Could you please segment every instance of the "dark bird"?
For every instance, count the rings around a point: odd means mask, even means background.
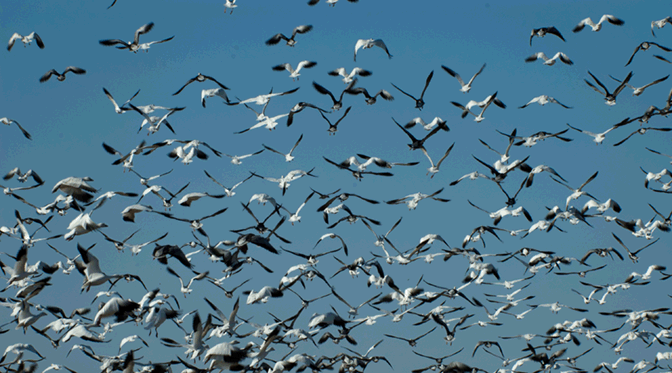
[[[672,130],[672,128],[666,127],[661,128],[649,127],[640,127],[640,128],[636,130],[627,136],[627,137],[620,141],[614,144],[613,146],[618,146],[625,142],[626,141],[631,137],[636,134],[640,134],[643,135],[649,131],[650,130],[652,130],[664,132],[668,132]]]
[[[296,27],[293,31],[291,38],[287,38],[284,34],[280,33],[275,35],[266,41],[266,45],[274,45],[278,44],[281,40],[285,40],[288,46],[293,47],[295,46],[296,42],[294,39],[297,33],[302,34],[309,32],[313,29],[313,25],[301,25]]]
[[[72,66],[68,66],[62,74],[58,73],[55,69],[53,69],[44,74],[39,80],[42,83],[48,81],[52,75],[55,75],[58,81],[65,81],[67,72],[71,72],[79,75],[86,74],[86,70],[81,68]]]
[[[106,46],[113,46],[121,43],[122,49],[129,49],[129,51],[136,52],[139,50],[139,36],[148,32],[151,31],[154,26],[153,22],[149,23],[144,25],[137,29],[135,33],[134,38],[132,42],[128,42],[118,39],[107,39],[98,41],[100,44]]]
[[[559,31],[553,26],[549,27],[544,27],[536,29],[533,29],[530,36],[530,42],[529,40],[530,47],[532,44],[533,36],[542,37],[546,36],[546,34],[550,34],[554,35],[558,37],[563,41],[565,41],[565,40]]]
[[[13,123],[17,125],[23,134],[27,139],[32,140],[32,136],[16,121],[15,120],[4,117],[0,119],[0,123],[10,126]]]
[[[322,111],[320,111],[320,114],[323,118],[329,124],[329,128],[328,129],[329,135],[335,135],[335,134],[338,130],[338,126],[341,121],[346,117],[349,112],[351,108],[351,106],[346,109],[346,110],[342,117],[335,122],[335,124],[331,124],[333,123],[324,115]]]
[[[229,88],[225,86],[212,77],[204,75],[199,72],[197,76],[193,78],[192,78],[176,92],[172,95],[174,96],[178,94],[186,87],[190,84],[196,81],[197,82],[204,82],[207,80],[213,81],[215,83],[220,87],[225,90],[229,90]]]
[[[616,104],[616,98],[619,93],[624,89],[626,85],[629,81],[632,76],[632,70],[621,83],[614,91],[613,93],[610,93],[608,89],[589,71],[588,72],[589,74],[595,81],[604,91],[604,92],[585,79],[584,80],[587,84],[597,92],[605,96],[605,104],[612,106]]]
[[[342,107],[342,101],[344,93],[348,90],[353,88],[356,83],[357,83],[357,79],[353,79],[348,85],[345,90],[342,91],[340,95],[338,100],[336,100],[334,95],[328,90],[322,86],[315,82],[313,82],[313,86],[320,94],[327,95],[331,98],[333,103],[332,110],[340,110]]]
[[[425,137],[420,140],[416,138],[407,130],[402,126],[393,118],[392,119],[395,124],[411,139],[411,143],[408,146],[410,150],[424,149],[424,142],[440,130],[442,128],[439,126],[435,127],[433,130],[428,133]]]
[[[347,89],[343,92],[353,95],[363,94],[365,96],[367,105],[371,105],[376,103],[376,98],[379,96],[385,100],[389,101],[393,101],[394,97],[387,91],[382,89],[378,91],[375,95],[371,96],[365,88],[361,87]]]
[[[628,66],[632,61],[637,52],[641,50],[645,51],[649,49],[651,46],[655,46],[662,50],[666,52],[671,52],[672,50],[672,49],[665,47],[654,42],[647,42],[645,41],[638,45],[635,49],[633,53],[630,57],[625,66]]]
[[[405,95],[415,100],[415,108],[422,110],[422,107],[423,109],[425,103],[423,99],[426,90],[432,79],[434,71],[432,70],[426,79],[426,82],[421,94],[419,98],[416,98],[408,93],[402,90],[398,87],[392,83],[391,84],[398,90]]]

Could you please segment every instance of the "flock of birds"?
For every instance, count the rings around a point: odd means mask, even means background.
[[[136,182],[133,190],[111,191],[96,182],[98,170],[77,170],[58,181],[42,179],[39,163],[24,172],[17,166],[3,170],[3,203],[21,206],[0,222],[3,255],[0,264],[6,283],[1,300],[0,327],[4,350],[0,365],[6,372],[82,371],[76,357],[98,362],[102,372],[225,371],[390,371],[405,363],[413,373],[432,371],[455,373],[498,372],[671,372],[672,336],[669,307],[625,309],[613,305],[614,299],[672,278],[665,263],[655,262],[655,251],[667,249],[663,241],[672,223],[669,207],[649,205],[653,219],[633,217],[605,191],[591,189],[591,182],[603,175],[596,171],[582,182],[561,177],[560,164],[536,165],[526,150],[547,140],[579,143],[586,134],[598,145],[628,128],[612,146],[620,146],[636,134],[669,132],[672,127],[649,127],[649,121],[664,120],[672,111],[672,91],[645,111],[625,118],[599,134],[569,124],[562,130],[525,135],[501,132],[503,146],[481,145],[498,155],[493,163],[474,156],[469,161],[477,171],[451,177],[452,182],[403,196],[392,188],[377,196],[346,192],[346,183],[324,191],[310,183],[325,174],[346,171],[362,183],[381,177],[393,186],[397,169],[432,181],[438,173],[445,174],[455,144],[449,140],[450,127],[467,117],[487,125],[485,111],[510,110],[496,91],[479,101],[452,102],[454,118],[379,119],[408,141],[408,151],[423,153],[423,162],[386,159],[362,152],[342,160],[315,155],[311,169],[294,169],[274,178],[251,169],[241,181],[218,176],[213,160],[225,159],[235,167],[266,156],[266,162],[306,157],[304,135],[282,147],[254,144],[261,149],[241,156],[220,152],[217,140],[178,139],[130,141],[122,151],[104,142],[101,151],[113,156],[113,171]],[[421,88],[395,85],[372,94],[359,82],[376,71],[341,67],[327,73],[341,78],[346,88],[334,93],[313,80],[311,102],[298,102],[286,113],[267,116],[267,106],[289,105],[298,88],[240,99],[224,83],[227,77],[196,74],[172,95],[199,85],[201,107],[214,100],[229,110],[254,111],[256,122],[232,135],[240,142],[254,138],[246,132],[302,125],[313,111],[313,121],[326,121],[328,135],[337,135],[341,122],[357,120],[348,115],[362,94],[366,105],[379,105],[378,97],[422,114],[435,77],[431,70]],[[466,203],[488,215],[471,231],[407,232],[418,243],[407,249],[395,244],[407,220],[421,219],[415,210],[434,204],[449,211],[459,198],[461,189],[480,188],[501,201],[499,210],[484,208],[486,199]],[[181,133],[173,118],[186,108],[136,104],[137,92],[123,103],[102,85],[100,91],[116,114],[135,117],[149,137]],[[514,237],[561,233],[599,225],[612,232],[614,247],[579,247],[581,256],[518,244]],[[669,75],[638,88],[630,84],[634,74],[608,80],[589,71],[585,83],[613,107],[623,90],[639,97],[649,87],[665,82]],[[162,279],[144,272],[111,273],[101,251],[113,251],[123,262],[150,255],[153,271],[171,274]],[[553,288],[574,301],[541,303],[544,294],[524,290],[536,282],[557,277],[576,278],[573,288]],[[136,53],[174,38],[142,43],[153,28],[151,21],[135,31],[133,40],[102,39],[99,44]],[[523,207],[525,196],[541,188],[535,181],[557,187],[558,205],[544,209]],[[441,66],[445,86],[467,95],[487,68],[485,64],[467,81],[449,66]],[[672,173],[665,167],[659,174],[642,169],[645,192],[672,193]],[[354,39],[354,62],[361,53],[381,53],[379,64],[394,58],[383,39]],[[576,34],[586,28],[607,33],[610,27],[635,27],[612,15],[603,15],[597,23],[586,17],[571,30]],[[14,32],[7,47],[13,58],[22,58],[16,44],[46,48],[43,39],[35,31],[25,36]],[[630,261],[639,268],[616,283],[598,283],[590,278]],[[293,48],[314,26],[298,25],[289,36],[279,32],[264,41],[269,47],[283,43]],[[274,71],[286,71],[294,83],[305,70],[327,62],[306,60],[272,65]],[[184,167],[199,168],[211,182],[206,191],[199,191],[180,175]],[[36,126],[16,116],[0,122],[18,128],[28,142],[40,136]],[[551,59],[541,52],[519,59],[549,65],[574,63],[568,55],[558,51]],[[383,234],[384,206],[404,204],[409,209]],[[560,30],[552,26],[532,29],[528,45],[550,35],[566,41]],[[118,221],[99,221],[100,213],[118,200],[125,201]],[[62,74],[53,68],[38,80],[87,74],[83,68],[68,65]],[[564,110],[573,108],[543,94],[518,107],[555,104]],[[525,320],[529,313],[544,313],[545,330],[529,330]],[[150,163],[165,153],[176,162],[174,169],[157,171]],[[630,65],[637,54],[653,47],[668,53],[672,50],[657,43],[642,42],[624,65]],[[322,231],[301,231],[302,215],[324,223]],[[372,232],[376,241],[354,242],[349,238],[355,228]],[[56,289],[70,300],[57,307],[43,300]],[[296,188],[305,191],[298,207],[285,203]],[[459,283],[441,282],[446,270],[464,275]],[[651,23],[651,34],[672,22],[668,17]],[[520,335],[502,334],[496,329],[514,324]],[[153,232],[149,241],[133,239],[142,230]],[[82,284],[77,291],[64,286],[74,277]],[[189,213],[196,206],[208,205],[206,215]],[[216,224],[217,216],[229,216],[232,225]],[[141,226],[127,236],[119,226]],[[281,267],[279,258],[293,258],[290,268]],[[646,147],[658,159],[672,155]],[[314,246],[292,244],[301,235]],[[272,278],[273,284],[256,287],[262,278]],[[232,13],[237,1],[227,0],[225,8]],[[446,350],[439,356],[426,352],[431,348]],[[475,335],[480,339],[473,345],[462,342]],[[410,268],[417,269],[417,278],[407,279]],[[162,361],[142,357],[150,351]],[[384,323],[383,334],[370,332]],[[68,226],[60,233],[53,228],[59,224]],[[61,364],[46,358],[56,354]],[[364,347],[361,340],[377,341]],[[641,353],[631,354],[636,343]],[[14,136],[9,128],[1,136]],[[592,357],[599,365],[586,365]]]

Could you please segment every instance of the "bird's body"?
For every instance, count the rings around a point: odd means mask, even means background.
[[[624,21],[612,15],[604,14],[600,19],[598,23],[594,23],[590,17],[586,18],[582,20],[574,27],[572,31],[576,33],[582,30],[587,25],[591,27],[594,32],[600,31],[602,27],[603,22],[607,21],[612,24],[620,26],[624,24]]]
[[[39,80],[42,83],[47,81],[53,75],[55,75],[58,81],[65,81],[67,72],[71,72],[78,75],[86,74],[86,70],[78,67],[72,66],[68,66],[62,74],[53,69],[44,74]]]
[[[14,45],[17,40],[19,40],[23,43],[25,47],[35,41],[40,49],[44,49],[44,44],[42,40],[38,34],[34,32],[32,32],[26,36],[23,36],[17,33],[13,33],[9,41],[7,49],[10,51]]]
[[[382,39],[359,39],[356,43],[355,47],[354,56],[354,61],[356,62],[357,53],[359,49],[368,49],[376,46],[384,50],[391,60],[392,56],[389,52],[387,47]]]

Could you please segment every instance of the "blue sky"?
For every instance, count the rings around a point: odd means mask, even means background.
[[[345,202],[352,211],[382,222],[374,231],[383,235],[399,218],[403,220],[388,238],[401,250],[414,247],[425,233],[439,233],[454,248],[477,226],[493,224],[491,219],[466,201],[495,212],[507,199],[495,184],[484,179],[448,184],[471,171],[488,172],[473,156],[491,164],[499,157],[479,143],[479,138],[502,152],[508,140],[495,130],[526,136],[539,131],[558,132],[571,126],[599,133],[628,117],[637,118],[651,105],[664,107],[671,81],[647,88],[639,97],[626,87],[612,107],[583,81],[592,73],[611,90],[631,71],[630,84],[639,87],[669,74],[669,65],[653,57],[657,53],[672,61],[672,55],[654,47],[638,52],[630,66],[623,67],[639,43],[650,40],[672,48],[669,26],[651,35],[650,22],[664,18],[665,2],[471,2],[414,5],[406,2],[340,1],[332,8],[323,1],[311,8],[303,2],[240,2],[232,14],[225,14],[222,2],[148,1],[136,3],[120,0],[110,10],[106,1],[71,4],[23,1],[0,4],[1,33],[8,41],[12,34],[38,32],[46,47],[16,45],[0,54],[1,116],[16,120],[33,135],[29,142],[14,125],[0,128],[0,172],[34,169],[45,181],[44,187],[15,192],[39,207],[54,200],[49,188],[68,176],[91,176],[95,189],[143,193],[136,176],[110,164],[117,158],[104,152],[102,142],[126,153],[145,139],[149,145],[167,139],[202,140],[221,152],[239,156],[263,149],[263,144],[285,152],[303,135],[291,164],[269,150],[235,165],[204,150],[211,158],[184,165],[165,156],[175,145],[135,159],[133,168],[145,177],[174,170],[156,183],[174,192],[190,182],[185,192],[223,193],[204,173],[204,169],[228,188],[251,173],[274,178],[294,170],[311,170],[318,177],[295,180],[284,196],[275,184],[255,177],[240,186],[232,198],[199,200],[190,207],[174,206],[170,211],[175,217],[194,218],[228,207],[228,212],[206,221],[204,228],[214,242],[237,238],[231,231],[255,223],[240,207],[255,193],[268,193],[293,212],[313,189],[325,193],[338,189],[382,202],[374,206],[352,198]],[[591,137],[569,129],[570,143],[549,139],[531,147],[512,147],[511,160],[527,158],[529,166],[549,165],[576,188],[597,170],[599,174],[585,189],[601,201],[612,198],[623,207],[619,219],[648,221],[654,214],[648,203],[665,215],[671,208],[668,195],[645,189],[643,170],[657,172],[669,166],[667,158],[647,152],[646,147],[671,154],[669,132],[650,132],[613,147],[641,125],[637,121],[610,132],[603,144],[595,146]],[[606,305],[585,304],[570,289],[589,294],[577,276],[559,276],[541,271],[519,295],[536,297],[511,310],[522,313],[528,304],[561,303],[590,310],[585,314],[563,309],[557,315],[540,306],[521,320],[500,314],[501,327],[473,328],[458,332],[451,347],[443,343],[441,327],[420,341],[415,351],[438,357],[465,347],[454,359],[492,372],[502,361],[479,350],[472,359],[471,352],[478,340],[499,340],[508,359],[524,356],[522,340],[503,341],[497,337],[544,332],[554,323],[589,317],[600,331],[618,326],[623,320],[597,314],[620,309],[653,309],[669,305],[666,283],[655,273],[650,284],[608,296]],[[257,129],[234,135],[255,124],[255,116],[242,106],[226,106],[216,96],[200,106],[200,90],[217,87],[213,82],[193,83],[177,96],[171,95],[200,72],[226,84],[231,101],[298,88],[297,93],[272,99],[266,113],[271,116],[287,113],[300,100],[329,110],[332,101],[312,88],[313,80],[338,95],[346,85],[326,73],[341,66],[349,71],[356,66],[372,71],[357,84],[372,93],[385,88],[396,100],[366,105],[362,96],[344,96],[344,108],[327,116],[333,123],[352,107],[333,137],[317,111],[306,108],[287,128],[283,118],[275,130]],[[524,239],[499,232],[502,242],[485,235],[486,248],[479,242],[470,244],[483,254],[513,252],[527,246],[579,259],[592,248],[613,247],[626,255],[611,233],[616,233],[631,250],[650,243],[599,217],[588,220],[593,227],[556,222],[565,232],[534,232]],[[361,222],[328,230],[316,208],[323,203],[314,196],[302,211],[300,224],[285,223],[277,232],[293,244],[271,241],[275,246],[306,253],[339,248],[338,240],[327,240],[311,251],[318,238],[329,231],[341,235],[349,246],[349,256],[334,254],[345,263],[383,253]],[[137,256],[118,252],[95,231],[68,242],[60,238],[50,243],[70,256],[76,255],[76,244],[92,245],[105,273],[138,273],[148,286],[180,296],[177,279],[151,258],[151,244]],[[129,243],[142,243],[170,232],[160,243],[182,245],[194,239],[188,226],[153,213],[138,214],[135,224],[122,221],[119,213],[138,199],[116,196],[93,214],[94,222],[106,222],[105,234],[119,240],[140,229]],[[361,352],[384,337],[374,353],[388,357],[397,371],[409,371],[432,363],[412,354],[408,344],[381,336],[385,333],[411,338],[436,325],[412,326],[419,318],[407,314],[399,324],[383,317],[373,326],[361,325],[352,331]],[[400,288],[413,287],[419,278],[448,287],[459,286],[469,265],[466,258],[456,256],[445,262],[414,262],[405,266],[381,264]],[[587,276],[584,281],[602,285],[622,282],[632,271],[644,273],[649,265],[670,263],[668,234],[655,230],[659,242],[642,252],[639,263],[591,257],[587,263],[607,268]],[[408,139],[391,119],[403,124],[420,115],[426,122],[439,115],[451,130],[438,133],[424,144],[435,161],[455,142],[454,148],[434,178],[425,175],[430,164],[421,152],[407,150]],[[224,282],[227,289],[253,278],[237,292],[275,285],[289,267],[302,261],[286,252],[276,256],[255,247],[250,254],[275,271],[271,275],[252,265]],[[543,173],[517,197],[537,222],[555,205],[563,207],[570,192]],[[116,114],[103,92],[103,86],[121,103],[141,89],[133,104],[186,108],[169,117],[176,135],[164,128],[148,137],[139,113]],[[62,306],[66,311],[90,304],[98,288],[80,296],[81,275],[55,273],[50,287],[32,301]],[[393,177],[366,175],[361,182],[324,161],[323,156],[337,162],[360,153],[394,162],[421,162],[417,166],[392,168]],[[32,343],[52,361],[80,371],[98,366],[80,355],[64,358],[73,341],[54,351],[39,335],[12,330],[2,340]],[[272,322],[266,311],[288,318],[302,306],[298,298],[289,292],[263,305],[242,305],[239,315],[261,325]],[[354,306],[389,288],[366,288],[366,275],[353,278],[342,272],[330,284]],[[227,314],[234,301],[204,281],[181,304],[184,313],[197,308],[204,319],[210,308],[202,300],[205,295]],[[151,21],[156,25],[140,42],[175,38],[138,54],[98,44],[104,39],[130,40],[136,29]],[[567,357],[595,347],[576,364],[586,370],[617,357],[607,344],[600,346],[580,335],[581,346],[568,345]],[[482,122],[459,118],[460,110],[449,102],[479,101],[495,92],[508,108],[489,107]],[[0,204],[0,225],[14,226],[16,208],[23,216],[38,217],[30,207],[6,195]],[[94,346],[98,354],[116,354],[122,337],[147,332],[131,322],[109,333],[110,345]],[[332,296],[309,305],[296,324],[307,330],[311,314],[328,312],[332,305],[344,316],[348,309]],[[425,200],[415,209],[382,203],[418,192],[431,193],[440,189],[447,203]],[[605,23],[599,32],[571,30],[583,17],[597,20],[605,13],[624,19],[623,27]],[[626,343],[622,356],[651,361],[663,346]],[[310,24],[314,30],[296,37],[296,47],[263,43],[277,33],[290,34],[294,26]],[[169,360],[183,351],[164,348],[152,335],[143,362]],[[317,61],[315,68],[302,70],[298,82],[270,68],[281,63],[297,64],[301,60]],[[496,258],[485,259],[496,266],[503,281],[523,278],[524,267],[514,260],[499,264]],[[359,38],[383,39],[393,57],[389,60],[380,48],[359,51],[356,63],[352,59],[355,43]],[[501,286],[470,284],[464,292],[495,309],[483,294],[506,294]],[[71,65],[86,69],[87,74],[39,83],[38,79],[51,68],[61,71]],[[525,58],[540,51],[549,56],[563,51],[575,64],[524,63]],[[77,214],[71,209],[65,217],[56,215],[39,237],[63,233]],[[434,71],[422,112],[390,83],[418,96],[430,71]],[[41,241],[30,249],[28,262],[62,260]],[[467,80],[485,63],[469,94],[459,92],[459,83],[440,67],[446,65]],[[193,260],[195,270],[219,277],[223,266],[199,254]],[[330,356],[346,350],[329,342],[318,349],[303,343],[296,352]],[[447,300],[446,305],[466,307],[456,315],[475,314],[468,322],[488,319],[484,311],[459,300]],[[532,28],[556,26],[567,42],[551,35],[528,42]],[[117,289],[124,297],[139,300],[145,292],[136,283],[119,283]],[[330,291],[322,282],[314,281],[297,291],[307,299]],[[505,217],[497,227],[513,230],[531,227],[523,217]],[[543,93],[572,108],[555,105],[520,107]],[[321,258],[317,268],[329,278],[340,265],[329,255]],[[526,174],[515,170],[501,185],[512,195]],[[0,250],[14,256],[20,247],[17,240],[3,235]],[[160,337],[183,338],[175,325],[167,324],[161,328]],[[249,207],[262,220],[273,208],[253,202]],[[656,116],[642,126],[668,127],[667,118]],[[163,212],[160,200],[150,194],[141,202]],[[278,346],[269,358],[279,359],[290,350]],[[631,326],[604,336],[613,343]],[[189,271],[171,261],[170,266],[188,279]],[[363,306],[359,315],[376,315],[376,310]],[[388,371],[381,363],[369,366],[369,371]],[[419,138],[427,133],[417,126],[410,131]],[[23,186],[14,179],[1,183],[7,187]],[[11,321],[9,310],[1,310],[3,322]],[[434,242],[428,254],[446,248]],[[54,317],[46,316],[36,326],[44,327]],[[561,270],[576,271],[583,267],[575,263]],[[580,210],[588,197],[572,202]],[[418,307],[423,314],[439,304]],[[526,363],[523,370],[537,369],[536,364]],[[639,328],[658,332],[650,323]]]

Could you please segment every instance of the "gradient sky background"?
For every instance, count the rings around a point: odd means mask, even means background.
[[[332,8],[323,1],[311,8],[304,2],[241,1],[233,14],[225,14],[221,1],[119,1],[112,9],[106,0],[73,4],[34,1],[6,2],[0,5],[0,35],[39,33],[46,49],[16,43],[11,52],[0,53],[1,116],[15,119],[34,136],[29,142],[14,125],[0,128],[0,172],[34,169],[46,182],[41,188],[16,193],[40,207],[56,198],[48,190],[63,178],[90,176],[100,191],[143,192],[136,176],[110,164],[117,158],[103,151],[102,141],[125,153],[145,139],[149,144],[169,139],[198,139],[225,153],[240,155],[261,150],[263,144],[287,152],[303,133],[291,164],[267,150],[237,166],[205,149],[211,158],[184,165],[165,156],[174,146],[134,159],[134,169],[144,176],[175,170],[155,183],[175,192],[190,181],[186,192],[223,192],[205,176],[203,169],[229,187],[254,173],[274,178],[300,168],[319,177],[295,180],[284,197],[275,184],[254,177],[238,188],[233,198],[199,200],[190,207],[174,206],[170,212],[177,217],[194,218],[228,207],[228,212],[204,222],[212,242],[238,237],[229,231],[255,223],[239,206],[256,193],[268,193],[293,212],[313,189],[325,193],[340,189],[382,202],[374,206],[355,199],[345,201],[352,211],[382,222],[374,231],[382,235],[400,218],[404,219],[389,237],[398,249],[413,248],[426,233],[438,233],[454,248],[476,227],[493,221],[466,201],[495,212],[507,200],[494,183],[483,179],[449,186],[450,182],[472,171],[489,172],[471,156],[493,163],[499,157],[479,143],[479,138],[502,152],[509,141],[495,130],[526,136],[538,131],[559,132],[571,126],[599,133],[624,119],[639,117],[651,105],[664,107],[672,79],[651,87],[637,97],[626,87],[612,108],[583,81],[590,71],[612,91],[617,85],[608,75],[621,79],[632,71],[631,84],[638,87],[668,75],[671,66],[653,57],[655,53],[671,60],[672,55],[656,48],[638,52],[630,66],[623,67],[639,42],[653,41],[672,48],[671,26],[651,33],[650,22],[666,17],[667,2],[555,1],[548,5],[530,1],[491,2],[458,2],[340,1]],[[536,295],[511,311],[521,314],[528,304],[560,303],[590,309],[586,315],[563,308],[557,315],[540,306],[521,320],[500,314],[501,327],[473,328],[458,332],[453,345],[445,345],[441,327],[420,341],[415,351],[440,357],[465,347],[454,359],[493,372],[502,361],[479,350],[472,359],[471,353],[478,340],[499,340],[508,359],[525,356],[523,340],[502,341],[499,336],[545,332],[552,324],[587,317],[601,330],[617,327],[624,320],[597,314],[620,309],[644,310],[670,306],[669,288],[656,272],[650,284],[607,296],[606,305],[585,304],[570,289],[590,293],[578,280],[604,285],[622,282],[632,271],[643,273],[650,264],[670,264],[668,233],[654,231],[660,241],[640,254],[640,263],[591,257],[588,264],[607,267],[584,278],[538,273],[518,296]],[[671,208],[668,195],[645,189],[643,170],[657,172],[668,166],[669,159],[647,152],[646,147],[671,154],[669,133],[653,132],[633,137],[619,147],[611,146],[641,126],[637,121],[610,132],[602,145],[596,146],[590,137],[570,129],[565,135],[572,143],[549,139],[530,148],[512,147],[511,160],[527,158],[529,166],[549,165],[576,188],[597,170],[600,174],[585,189],[601,201],[611,198],[621,205],[620,219],[648,221],[654,214],[648,203],[666,215]],[[333,123],[352,107],[335,136],[328,136],[328,126],[315,110],[305,109],[288,129],[283,118],[275,130],[257,129],[238,135],[233,134],[255,124],[255,116],[242,106],[224,106],[217,97],[208,99],[205,110],[199,103],[201,90],[217,87],[213,82],[193,83],[177,96],[171,95],[200,71],[227,86],[231,101],[300,87],[296,94],[272,99],[266,112],[270,116],[286,113],[300,100],[328,109],[332,102],[311,86],[313,80],[338,95],[346,85],[326,73],[343,65],[349,71],[357,65],[374,73],[357,84],[373,93],[385,88],[396,100],[366,105],[362,96],[344,96],[344,109],[327,116]],[[50,244],[73,257],[78,243],[86,247],[97,242],[93,251],[106,273],[138,273],[149,287],[178,295],[184,313],[198,308],[203,319],[210,310],[202,299],[205,295],[227,314],[234,303],[208,282],[196,283],[186,302],[179,293],[178,280],[166,274],[165,266],[151,260],[151,245],[133,258],[128,250],[120,254],[95,231],[67,243],[61,237]],[[617,234],[631,250],[650,243],[599,217],[590,219],[591,227],[558,221],[556,225],[566,231],[534,232],[522,240],[499,231],[502,242],[487,234],[484,241],[470,244],[484,254],[512,252],[530,247],[580,259],[591,248],[612,247],[626,254],[611,235]],[[382,317],[374,326],[360,325],[351,332],[359,346],[301,343],[295,353],[332,356],[349,347],[362,353],[383,337],[373,354],[387,356],[398,373],[430,365],[432,361],[413,355],[407,343],[381,336],[385,333],[414,338],[437,325],[412,326],[419,318],[407,314],[399,324]],[[311,251],[320,236],[331,231],[345,238],[351,254],[334,254],[345,263],[383,253],[364,224],[342,224],[329,231],[316,209],[325,201],[313,197],[302,211],[303,220],[293,226],[286,222],[277,232],[293,244],[271,243],[295,251],[316,253],[340,247],[337,240],[327,240]],[[121,221],[120,211],[138,199],[117,196],[92,214],[95,222],[106,222],[105,234],[119,240],[140,229],[129,243],[142,243],[171,232],[161,243],[181,245],[194,239],[187,224],[148,213],[137,215],[135,224]],[[459,286],[469,263],[459,256],[429,264],[419,261],[406,266],[381,264],[401,289],[414,286],[419,278],[448,287]],[[429,122],[436,115],[446,120],[451,132],[439,132],[425,144],[434,161],[454,142],[454,148],[433,180],[425,175],[429,164],[422,152],[407,150],[408,139],[390,118],[403,124],[418,116]],[[223,283],[227,290],[252,277],[237,293],[276,284],[288,268],[303,261],[285,252],[278,257],[255,246],[249,253],[275,271],[270,275],[253,264]],[[116,114],[102,90],[103,86],[121,103],[141,89],[133,104],[187,108],[170,116],[175,136],[165,128],[148,137],[137,113]],[[80,295],[81,275],[56,272],[49,287],[32,302],[59,306],[67,310],[88,305],[102,286]],[[79,371],[97,369],[98,364],[77,353],[65,358],[72,341],[55,350],[31,330],[26,335],[10,326],[2,347],[17,342],[33,343],[48,359],[40,363],[40,371],[55,362]],[[569,191],[542,173],[518,198],[537,222],[546,214],[546,207],[563,206]],[[360,152],[394,162],[421,162],[415,167],[393,167],[391,179],[367,174],[361,182],[324,161],[323,156],[339,162]],[[269,300],[265,305],[241,305],[239,315],[258,324],[273,323],[267,311],[286,319],[302,306],[296,295],[286,292],[283,298]],[[366,275],[353,278],[342,272],[330,284],[354,306],[389,288],[365,288]],[[618,358],[606,343],[600,346],[578,334],[581,346],[567,345],[566,358],[595,347],[576,364],[585,370]],[[139,41],[174,39],[135,54],[98,44],[103,39],[130,40],[137,28],[152,21],[156,26]],[[508,108],[489,107],[482,123],[465,117],[450,102],[480,101],[495,91]],[[16,208],[25,217],[37,217],[33,209],[8,195],[0,199],[0,225],[14,226]],[[295,324],[307,330],[311,315],[336,309],[344,317],[348,309],[333,296],[311,303]],[[381,203],[418,192],[431,193],[439,189],[450,202],[422,201],[416,210]],[[148,335],[132,322],[114,329],[110,344],[93,346],[98,354],[117,354],[119,340],[130,334]],[[625,345],[622,356],[648,361],[669,348],[635,341]],[[163,347],[153,335],[149,346],[136,354],[151,362],[167,361],[184,351]],[[585,16],[597,21],[606,12],[626,21],[621,27],[605,23],[600,32],[570,30]],[[296,47],[263,44],[276,33],[288,34],[301,24],[312,24],[313,31],[296,37]],[[287,62],[293,65],[304,59],[318,62],[314,68],[303,70],[297,82],[270,67]],[[359,51],[356,63],[352,60],[354,46],[359,38],[383,38],[394,58],[388,59],[380,48]],[[497,264],[497,258],[489,258],[505,281],[524,277],[524,267],[515,260]],[[467,95],[459,92],[459,83],[440,67],[446,65],[468,80],[484,63],[488,64]],[[51,68],[61,71],[70,64],[87,70],[87,74],[39,83],[38,79]],[[524,63],[525,58],[539,51],[551,56],[562,50],[575,64]],[[483,294],[507,294],[501,286],[471,284],[464,292],[495,309]],[[64,217],[56,215],[39,237],[66,233],[68,223],[78,215],[72,210]],[[445,318],[474,314],[467,323],[488,319],[484,311],[458,298],[445,303],[466,308]],[[390,82],[417,96],[431,70],[435,75],[427,90],[422,112]],[[29,250],[29,262],[62,260],[42,241]],[[197,254],[193,268],[219,278],[222,265]],[[297,290],[306,299],[329,293],[325,283],[316,280]],[[531,29],[546,26],[558,27],[567,42],[551,35],[528,42]],[[139,300],[145,292],[138,284],[121,282],[115,287],[124,297]],[[554,97],[572,110],[555,105],[519,107],[542,93]],[[523,218],[505,217],[498,227],[514,230],[532,226]],[[316,267],[329,278],[340,266],[329,254]],[[526,174],[515,170],[502,185],[512,195]],[[18,241],[3,235],[0,250],[14,256],[20,247]],[[170,323],[161,327],[160,336],[182,341],[182,332]],[[262,220],[273,207],[251,203],[250,208]],[[668,119],[657,115],[643,126],[668,127]],[[150,195],[141,202],[163,212],[161,201]],[[188,279],[188,270],[170,259],[169,266]],[[268,357],[278,360],[290,350],[279,346]],[[632,327],[604,335],[611,343]],[[368,372],[388,371],[387,364],[370,364]],[[10,309],[2,309],[0,320],[10,322]],[[41,328],[54,319],[50,314],[36,323]],[[415,309],[423,313],[438,305],[439,301]],[[359,316],[379,313],[366,305]],[[23,186],[15,180],[1,182],[6,187]],[[526,363],[521,370],[537,370],[537,363]],[[418,126],[410,131],[419,137],[427,133]],[[575,263],[561,270],[574,271],[584,268]],[[588,198],[583,197],[572,204],[580,209]],[[436,242],[428,254],[446,248]],[[638,329],[657,332],[648,322]],[[663,315],[659,323],[669,326],[670,318]],[[245,324],[238,330],[243,333],[254,330]],[[207,341],[210,346],[230,339]],[[396,304],[382,305],[392,312]]]

